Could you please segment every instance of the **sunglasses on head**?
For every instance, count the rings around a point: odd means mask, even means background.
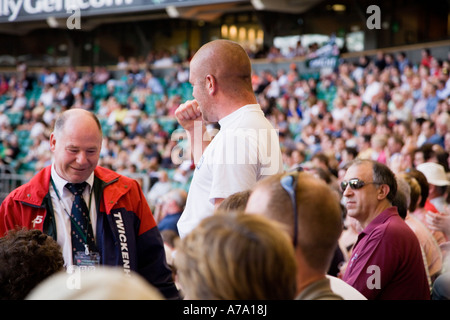
[[[365,182],[357,178],[356,178],[345,181],[345,180],[340,183],[340,185],[341,191],[344,192],[349,185],[352,190],[356,190],[360,189],[366,185],[371,184],[382,184],[378,182]]]
[[[294,174],[289,174],[282,177],[280,181],[280,183],[284,190],[288,193],[293,207],[294,225],[294,231],[293,244],[295,248],[297,244],[298,230],[298,214],[297,210],[296,191],[298,175],[297,173],[292,173]]]

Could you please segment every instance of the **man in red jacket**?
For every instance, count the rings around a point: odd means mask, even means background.
[[[134,180],[118,174],[110,170],[97,166],[100,154],[102,139],[101,125],[93,113],[80,109],[72,109],[62,113],[56,121],[54,131],[50,137],[50,146],[54,156],[53,164],[43,169],[27,183],[10,193],[0,206],[0,237],[9,230],[19,227],[41,230],[55,239],[62,248],[66,268],[85,267],[89,268],[99,265],[111,265],[121,267],[126,275],[136,270],[164,294],[166,298],[175,299],[179,297],[166,261],[163,242],[148,204],[138,183]],[[76,194],[69,190],[69,184],[85,184],[84,191],[78,192],[86,202],[84,220],[75,220],[72,207]],[[75,248],[75,242],[79,242],[82,250]]]

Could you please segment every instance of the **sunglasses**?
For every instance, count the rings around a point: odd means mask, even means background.
[[[345,181],[345,180],[340,183],[340,185],[341,191],[344,192],[349,185],[352,190],[356,190],[360,189],[366,185],[371,184],[382,184],[378,182],[365,182],[357,178],[356,178]]]
[[[295,173],[286,175],[285,176],[281,178],[280,183],[283,188],[289,195],[293,207],[294,223],[294,231],[293,244],[295,248],[297,244],[298,230],[298,215],[297,211],[296,190],[298,177],[298,173],[296,171]]]

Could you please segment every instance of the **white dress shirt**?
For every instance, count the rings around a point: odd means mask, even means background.
[[[52,183],[50,186],[50,194],[53,207],[56,229],[56,233],[57,243],[61,246],[66,268],[73,265],[71,237],[71,223],[70,216],[74,195],[64,186],[69,182],[60,177],[57,173],[53,164],[52,163],[51,174],[51,178],[57,190],[56,194]],[[97,218],[95,202],[95,198],[93,194],[91,196],[91,189],[93,192],[94,175],[93,172],[86,181],[88,184],[83,193],[83,197],[87,205],[90,209],[90,218],[95,238],[96,236],[96,224]],[[91,199],[91,202],[89,206],[89,199]]]

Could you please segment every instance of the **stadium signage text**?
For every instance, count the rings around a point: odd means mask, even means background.
[[[0,0],[0,16],[8,16],[8,21],[12,22],[16,20],[20,13],[24,13],[28,15],[45,14],[50,14],[60,12],[64,13],[68,10],[79,9],[99,8],[115,6],[120,6],[132,4],[134,0]]]
[[[59,18],[67,18],[74,10],[80,12],[84,16],[101,15],[130,12],[139,12],[164,8],[169,5],[176,6],[182,6],[197,5],[209,3],[220,3],[239,0],[0,0],[0,23],[28,21],[45,20],[50,17]]]

